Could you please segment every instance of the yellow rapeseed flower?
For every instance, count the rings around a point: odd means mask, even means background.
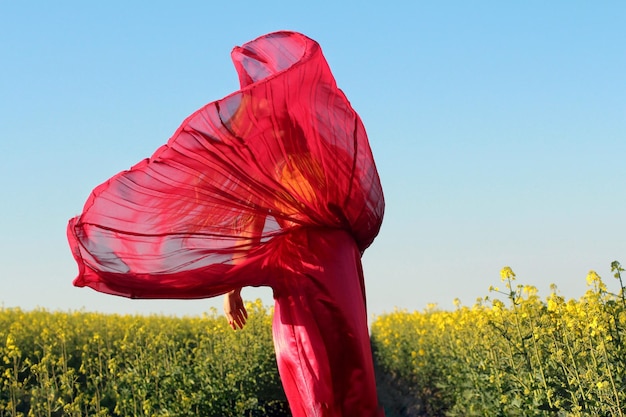
[[[553,299],[555,298],[549,298],[547,301],[547,305],[548,311],[557,311],[558,307],[558,303]]]
[[[610,384],[606,381],[598,381],[596,385],[599,391],[600,390],[607,388],[609,385]]]
[[[506,266],[500,271],[501,279],[503,281],[509,280],[514,280],[516,275],[515,274],[511,268],[512,267]]]
[[[534,286],[528,285],[524,285],[523,287],[523,291],[530,297],[537,295],[538,291],[538,289]]]
[[[599,275],[593,270],[590,270],[586,278],[587,284],[590,286],[599,281],[600,279]]]

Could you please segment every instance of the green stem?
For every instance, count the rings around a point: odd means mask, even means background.
[[[543,386],[546,393],[546,398],[551,409],[553,406],[547,384],[545,374],[535,336],[535,327],[532,315],[529,315],[529,317],[531,328],[531,338],[532,338],[535,355],[539,368],[541,376]]]
[[[614,261],[611,265],[611,270],[615,272],[614,276],[619,280],[620,284],[620,293],[622,301],[624,308],[626,308],[626,297],[624,285],[622,280],[621,273],[621,272],[625,270],[622,268],[620,263],[618,261]]]
[[[607,352],[606,345],[603,338],[602,340],[601,338],[603,354],[605,361],[605,367],[612,387],[614,398],[615,396],[615,401],[619,415],[619,416],[623,416],[623,413],[621,409],[618,392],[616,388],[614,379],[611,371],[609,367],[609,360]]]
[[[577,365],[576,360],[573,353],[568,339],[566,334],[564,334],[564,338],[565,344],[567,348],[568,354],[573,365],[574,374],[578,385],[578,390],[580,393],[583,403],[587,401],[583,390]]]

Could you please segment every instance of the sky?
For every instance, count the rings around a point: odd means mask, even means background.
[[[544,298],[553,283],[567,299],[584,295],[588,270],[598,271],[613,292],[619,288],[609,269],[612,261],[626,261],[626,1],[474,1],[261,1],[44,2],[0,0],[0,279],[0,306],[129,314],[199,315],[213,307],[221,310],[221,300],[130,300],[71,286],[77,270],[64,235],[68,219],[79,214],[92,188],[147,156],[169,139],[184,118],[199,108],[238,89],[238,80],[230,59],[231,48],[278,29],[299,31],[319,42],[337,81],[365,123],[385,193],[386,215],[379,236],[363,257],[370,316],[398,310],[422,310],[431,304],[450,310],[456,297],[469,306],[500,283],[499,269],[509,265],[516,273],[520,284],[536,286]],[[273,304],[270,289],[245,289],[243,296]]]

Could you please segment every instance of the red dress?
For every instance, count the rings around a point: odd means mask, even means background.
[[[377,401],[365,306],[365,296],[360,257],[378,233],[385,208],[382,190],[363,124],[336,83],[317,43],[298,33],[276,31],[234,49],[232,55],[241,83],[241,90],[205,106],[187,118],[167,143],[149,157],[97,187],[87,200],[82,214],[68,222],[68,239],[80,271],[74,285],[87,286],[101,292],[133,298],[203,298],[216,296],[242,286],[271,286],[275,296],[274,340],[281,379],[294,416],[383,416]]]

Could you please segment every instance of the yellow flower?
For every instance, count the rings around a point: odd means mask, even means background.
[[[509,280],[514,280],[516,275],[515,274],[511,268],[512,267],[506,266],[500,271],[501,279],[503,281]]]
[[[553,298],[549,298],[547,301],[547,305],[548,311],[556,311],[558,308],[558,304]]]
[[[534,286],[529,285],[525,285],[523,288],[523,291],[530,297],[537,295],[538,291],[538,289]]]
[[[591,270],[587,275],[586,280],[588,285],[592,285],[595,281],[596,283],[600,278],[598,274],[595,271]]]

